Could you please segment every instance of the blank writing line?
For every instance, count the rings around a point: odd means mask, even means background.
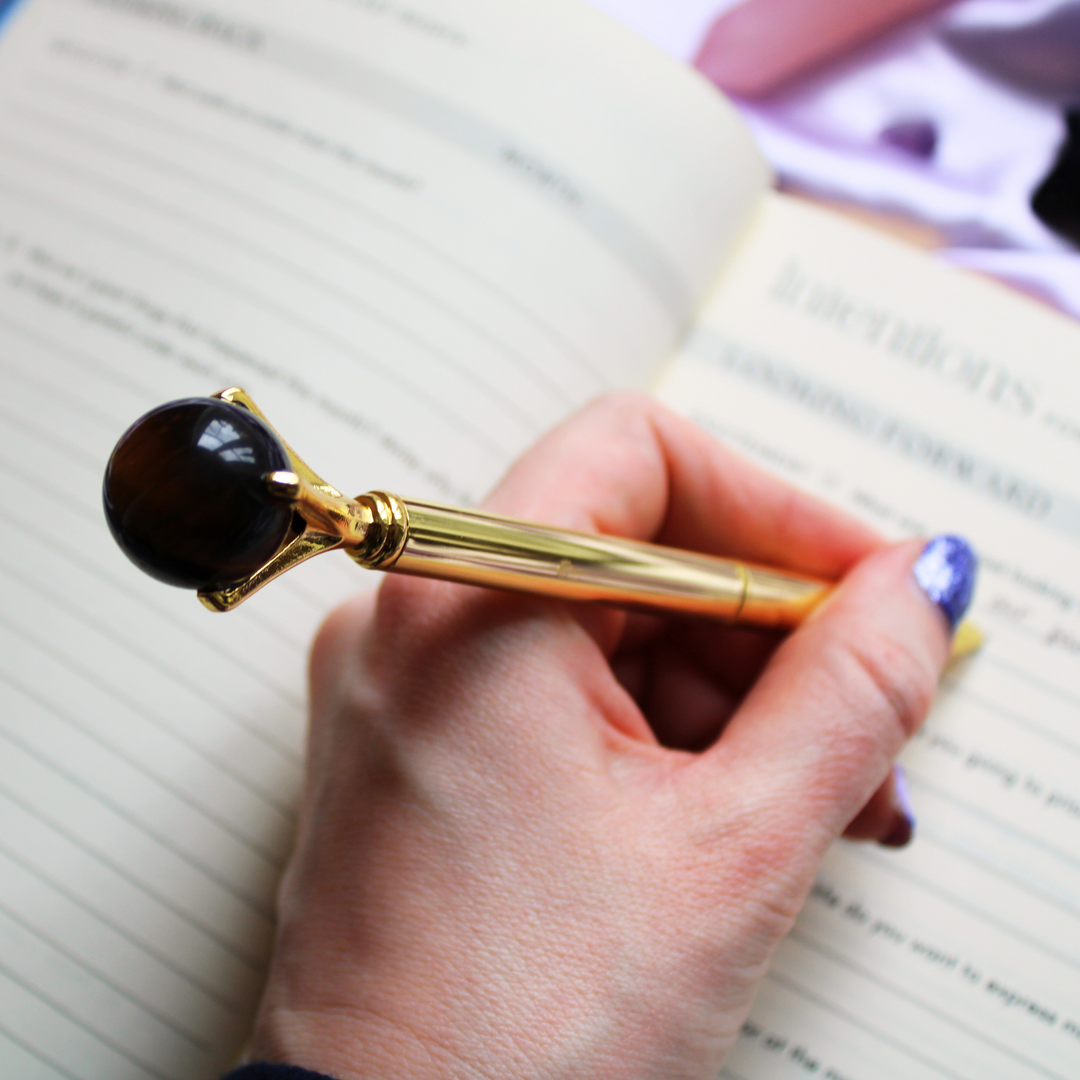
[[[327,50],[300,39],[267,33],[257,55],[260,60],[286,69],[384,111],[407,124],[472,155],[486,168],[505,172],[508,149],[522,150],[525,156],[552,160],[545,149],[523,147],[516,133],[501,130],[479,114],[456,106],[450,98],[435,94],[348,55]],[[514,178],[564,212],[574,225],[607,248],[658,300],[676,326],[685,318],[693,299],[689,285],[658,243],[598,191],[587,191],[577,179],[571,181],[578,197],[572,203],[552,196],[545,186],[533,184],[523,174]]]
[[[34,535],[36,545],[47,547],[79,569],[140,604],[204,646],[207,640],[170,612],[147,600],[144,595],[101,569],[97,564],[82,557],[74,548],[56,542],[38,530],[24,535]],[[164,673],[213,707],[215,712],[278,753],[289,763],[298,766],[302,760],[301,755],[292,747],[276,738],[262,726],[226,708],[195,683],[173,669],[165,668]],[[216,642],[214,648],[217,654],[226,657],[235,666],[244,670],[262,685],[273,688],[275,684],[269,683],[263,673]],[[0,523],[10,523],[22,529],[30,529],[30,523],[0,507]],[[272,794],[264,791],[262,795],[290,818],[294,816],[291,805],[275,799]],[[297,697],[281,687],[280,696],[299,711],[303,706]],[[63,503],[64,494],[49,492],[52,497]],[[161,668],[160,660],[149,658],[150,665]],[[0,464],[8,464],[1,455]],[[99,518],[94,525],[101,527]],[[65,604],[65,610],[72,610]]]
[[[232,821],[220,815],[210,807],[194,799],[191,795],[103,736],[80,718],[67,712],[10,673],[0,669],[0,680],[37,703],[54,717],[106,750],[111,755],[130,766],[135,772],[172,796],[206,820],[219,828],[273,871],[280,871],[284,862],[279,855],[238,830]],[[61,662],[65,659],[64,655],[56,653],[38,639],[22,632],[22,636],[41,652]],[[20,632],[0,613],[0,624],[16,632]],[[24,749],[36,757],[41,752],[26,742]],[[53,768],[60,772],[60,766],[51,759],[42,758]],[[23,745],[22,740],[9,731],[7,736]],[[93,683],[105,693],[109,693],[108,688],[100,683]],[[115,695],[109,694],[119,704],[128,704]],[[107,796],[101,795],[101,800],[107,800]]]
[[[22,988],[42,1003],[74,1024],[102,1044],[108,1047],[117,1054],[159,1080],[180,1080],[176,1075],[162,1072],[130,1051],[118,1042],[89,1024],[69,1009],[62,1005],[39,988],[14,971],[6,964],[0,961],[0,970],[14,983]]]
[[[172,957],[158,950],[155,945],[136,936],[126,927],[107,914],[90,905],[85,899],[68,888],[67,884],[52,877],[22,857],[19,853],[0,842],[0,853],[46,886],[79,908],[91,918],[106,926],[141,952],[155,960],[195,989],[233,1015],[239,1015],[239,1003],[223,995],[218,988],[207,983],[193,973],[178,966]]]
[[[284,621],[265,614],[258,607],[250,606],[245,610],[245,618],[257,626],[265,633],[275,638],[282,644],[299,654],[303,655],[308,647],[307,639],[299,636],[294,636],[289,633],[290,621]],[[296,816],[292,813],[290,807],[290,816]]]
[[[320,615],[324,616],[327,610],[326,598],[319,596],[303,585],[297,582],[296,578],[287,575],[275,581],[275,585],[279,590],[286,591],[301,601],[312,611]]]
[[[194,1033],[181,1026],[171,1017],[155,1009],[94,965],[88,962],[41,929],[27,921],[21,914],[0,901],[0,911],[43,944],[59,953],[86,973],[107,986],[137,1008],[195,1047],[204,1051],[210,1051],[211,1045]]]
[[[12,334],[37,345],[56,358],[76,369],[89,372],[95,377],[118,386],[144,399],[148,406],[157,404],[160,400],[160,391],[130,379],[127,373],[97,358],[41,333],[37,330],[10,318],[6,313],[0,312],[0,324]],[[80,398],[75,404],[78,414],[82,415],[85,398]],[[123,422],[110,420],[108,426],[113,433],[117,430],[115,424]],[[48,392],[51,398],[56,390],[50,386]]]
[[[73,1073],[53,1059],[49,1057],[35,1045],[28,1042],[10,1029],[0,1021],[0,1032],[13,1043],[44,1064],[71,1080],[85,1080],[84,1076]]]
[[[125,421],[115,416],[108,414],[89,402],[86,397],[72,394],[64,388],[35,377],[28,372],[25,366],[0,360],[0,368],[9,376],[41,393],[49,401],[61,401],[79,416],[96,424],[106,432],[113,436],[118,431],[124,430]]]
[[[88,784],[83,777],[64,768],[0,722],[0,737],[17,747],[58,776],[66,780],[101,806],[110,810],[134,828],[201,874],[255,913],[261,914],[269,923],[273,917],[272,905],[251,895],[169,837],[150,826],[146,819]],[[0,670],[0,680],[40,705],[59,719],[64,720],[75,726],[80,726],[49,702],[11,677],[10,673]]]
[[[129,870],[102,852],[88,846],[84,839],[71,832],[56,820],[42,813],[39,808],[28,802],[0,783],[0,794],[76,847],[83,853],[115,873],[129,884],[156,901],[194,929],[200,932],[246,967],[257,973],[262,969],[261,958],[244,953],[232,942],[217,931],[177,905],[166,896],[134,876]]]
[[[1015,725],[1036,733],[1059,746],[1076,754],[1080,754],[1080,744],[1062,735],[1053,729],[1005,707],[990,699],[972,691],[953,677],[945,681],[950,693],[960,698],[974,703],[990,712]]]
[[[1008,834],[1031,846],[1047,853],[1074,869],[1080,869],[1080,860],[1075,856],[1048,843],[1040,837],[1017,828],[1008,821],[998,817],[967,801],[958,797],[946,789],[924,779],[913,773],[910,777],[911,785],[923,788],[931,792],[938,798],[992,825],[995,829]]]
[[[1057,908],[1075,919],[1080,913],[1076,905],[1032,886],[1027,880],[1004,871],[1001,866],[981,857],[958,844],[952,843],[945,834],[928,831],[924,828],[921,834],[929,841],[972,864],[1028,893],[1049,905]],[[1058,953],[1058,959],[1067,959]],[[1017,936],[1022,936],[1018,930]]]
[[[344,305],[357,311],[444,364],[459,378],[473,384],[476,389],[487,394],[524,427],[535,429],[538,422],[502,391],[449,354],[353,292],[339,287],[329,280],[305,269],[295,261],[283,258],[269,248],[252,243],[240,234],[222,229],[209,220],[179,211],[171,204],[150,198],[89,169],[69,170],[71,174],[89,177],[91,184],[123,193],[123,197],[194,227],[238,250],[243,250],[313,285],[325,294],[334,296]],[[258,202],[252,195],[212,183],[151,156],[133,151],[117,142],[80,133],[84,140],[96,144],[115,156],[125,156],[150,168],[230,199],[271,221],[275,221],[343,254],[352,262],[369,267],[375,261],[350,246],[322,234],[299,219]],[[36,148],[13,143],[17,151],[55,166],[55,159]],[[388,276],[393,276],[387,268],[375,267]]]
[[[1080,711],[1080,696],[1071,693],[1059,685],[1039,677],[1028,671],[1001,658],[990,652],[986,657],[986,661],[999,668],[1007,671],[1020,680],[1047,692],[1070,704]]]
[[[295,818],[291,804],[268,793],[229,763],[220,759],[155,712],[148,709],[144,703],[127,695],[117,686],[104,680],[97,669],[83,664],[70,655],[35,637],[38,647],[70,670],[128,707],[155,727],[231,778],[268,807],[276,811],[288,822]],[[71,605],[35,580],[22,577],[18,569],[0,558],[0,573],[9,577],[17,583],[56,605],[63,611],[95,633],[113,642],[130,657],[144,661],[210,707],[218,715],[230,716],[207,692],[164,664],[154,663],[154,657],[133,646],[120,635],[115,635],[97,620]],[[0,614],[0,621],[25,637],[31,635],[16,623],[6,622]],[[6,517],[0,512],[0,524]]]
[[[25,468],[17,461],[0,454],[0,470],[5,471],[5,480],[19,482],[33,489],[36,493],[45,495],[62,506],[65,514],[76,514],[81,518],[96,527],[101,525],[101,508],[96,505],[91,507],[79,501],[78,497],[62,490],[39,474],[28,475]],[[30,535],[37,537],[45,533],[39,525]],[[7,516],[0,509],[0,515]]]
[[[31,642],[38,650],[136,715],[218,771],[233,780],[268,809],[275,812],[281,824],[288,825],[296,820],[291,806],[266,794],[247,777],[210,752],[152,711],[141,701],[126,694],[120,687],[104,678],[98,668],[83,664],[69,653],[58,649],[50,642],[43,639],[0,612],[0,626],[5,626],[22,639]],[[130,757],[125,750],[107,741],[96,730],[88,728],[78,719],[71,718],[70,722],[98,742],[140,770],[144,769],[143,763]],[[31,582],[19,581],[16,570],[0,559],[0,573],[42,595],[48,595],[42,590],[34,589]],[[258,842],[252,837],[237,833],[238,837],[254,850],[260,850]],[[262,851],[265,858],[276,864],[278,856],[273,850]],[[214,814],[206,806],[200,806],[208,817]],[[235,826],[218,821],[223,827],[232,830]],[[175,791],[179,798],[190,799],[188,795]],[[171,782],[161,777],[161,783],[167,787]],[[133,657],[140,655],[132,650]],[[194,807],[201,804],[190,803]]]
[[[8,427],[19,429],[40,441],[78,465],[98,474],[100,468],[100,462],[96,456],[87,452],[85,448],[68,442],[60,438],[54,430],[47,430],[38,425],[32,424],[23,416],[18,416],[0,407],[0,417]]]

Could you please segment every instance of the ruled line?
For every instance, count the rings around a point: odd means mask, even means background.
[[[0,405],[0,417],[8,426],[18,429],[45,444],[73,462],[93,472],[100,470],[100,463],[96,456],[89,453],[83,448],[70,443],[58,437],[55,431],[46,431],[39,426],[31,423],[26,418],[7,411]]]
[[[234,824],[211,808],[195,800],[192,796],[103,736],[92,727],[63,710],[9,673],[0,668],[0,678],[13,688],[39,704],[54,716],[128,765],[139,774],[216,826],[264,862],[268,869],[280,871],[284,861],[280,855],[265,848],[257,841],[238,830]],[[63,664],[70,670],[96,687],[118,704],[136,710],[106,683],[89,679],[73,664]],[[21,636],[32,643],[35,648],[44,655],[63,663],[66,657],[52,649],[38,638],[22,632]],[[0,613],[0,624],[17,633],[11,622]],[[206,754],[195,754],[205,762],[214,764]],[[245,785],[245,790],[257,795],[251,788]],[[286,826],[288,821],[279,819],[279,824]]]
[[[275,587],[288,592],[302,602],[314,613],[324,616],[327,612],[327,606],[325,598],[320,597],[296,581],[294,577],[284,576],[275,581]]]
[[[1058,848],[1039,837],[1016,827],[1006,820],[998,817],[978,806],[956,796],[945,789],[920,777],[917,773],[913,773],[909,778],[913,786],[921,787],[933,793],[937,798],[992,824],[995,829],[1009,834],[1025,843],[1046,853],[1075,869],[1080,869],[1080,858]]]
[[[48,546],[65,560],[152,611],[192,639],[204,644],[205,639],[165,607],[151,602],[145,595],[104,571],[97,563],[83,558],[69,545],[56,544],[25,521],[8,513],[8,519],[36,534],[38,543]],[[127,384],[116,371],[95,358],[65,346],[6,318],[0,313],[0,325],[16,336],[24,338],[70,365],[89,370],[96,376]],[[245,671],[301,713],[306,709],[304,698],[266,676],[266,672],[253,666],[244,656],[218,643],[214,646],[218,654],[229,659],[234,666]],[[293,746],[280,741],[259,725],[231,713],[229,718],[298,765],[302,759]],[[289,636],[274,622],[255,609],[247,609],[244,616],[298,652],[305,651],[307,644]],[[67,507],[72,496],[36,479],[33,485]],[[316,599],[300,586],[292,590],[320,614],[326,613],[326,599]],[[97,528],[102,524],[99,513],[79,504],[82,515]],[[130,385],[155,404],[159,396],[136,383]],[[52,393],[52,385],[35,379],[34,386],[44,393]],[[21,472],[10,468],[14,463],[0,458],[9,465],[9,476],[23,478]],[[41,434],[52,445],[52,435]],[[120,430],[118,420],[114,430]]]
[[[177,1036],[196,1048],[205,1052],[211,1051],[211,1045],[194,1032],[180,1025],[171,1017],[152,1007],[95,965],[88,962],[66,946],[27,920],[19,913],[0,900],[0,911],[42,944],[63,956],[81,970],[96,979],[126,1000],[137,1009],[170,1030]]]
[[[152,129],[165,131],[182,137],[195,144],[210,148],[227,159],[245,161],[267,175],[275,175],[308,194],[315,192],[322,198],[346,208],[375,227],[406,242],[444,264],[455,273],[466,277],[535,328],[573,362],[575,369],[585,371],[594,379],[596,390],[610,388],[610,382],[585,354],[551,323],[498,285],[426,238],[355,198],[343,194],[273,160],[152,112],[133,106],[106,93],[90,89],[46,73],[36,72],[29,80],[71,101]]]
[[[24,1039],[10,1029],[0,1020],[0,1033],[31,1056],[70,1080],[85,1080],[84,1075],[73,1073],[58,1062],[45,1054],[40,1048]]]
[[[133,934],[127,927],[113,920],[111,916],[93,906],[83,897],[69,889],[65,883],[54,878],[30,862],[0,839],[0,853],[44,885],[80,909],[88,916],[129,942],[136,949],[160,964],[197,991],[232,1015],[237,1016],[241,1015],[241,1002],[223,995],[219,989],[207,983],[191,971],[179,966],[169,954],[160,951],[152,943]]]
[[[1080,755],[1080,743],[1074,741],[1051,728],[1039,723],[1027,716],[1002,706],[990,699],[970,690],[953,676],[944,681],[950,692],[959,698],[974,704],[1025,730],[1034,732],[1043,738],[1075,754]],[[1080,722],[1080,709],[1075,719]]]
[[[457,375],[488,396],[524,427],[536,430],[537,420],[501,390],[455,358],[350,290],[340,288],[328,280],[279,255],[271,249],[247,241],[241,235],[221,228],[209,221],[181,211],[171,204],[147,197],[108,176],[86,169],[68,168],[68,174],[90,177],[90,184],[126,193],[123,197],[199,229],[239,250],[245,250],[311,284],[378,324],[382,325],[430,356],[436,358]],[[198,177],[194,174],[147,154],[133,150],[114,140],[79,131],[81,139],[108,151],[113,156],[138,162],[149,169],[200,188],[238,204],[270,221],[281,224],[343,255],[355,264],[376,269],[390,277],[401,279],[399,275],[356,249],[318,231],[303,221],[260,202],[252,195]],[[12,143],[16,151],[56,166],[57,160],[36,146]],[[413,289],[419,295],[428,298],[417,287]]]
[[[901,1053],[906,1057],[930,1069],[947,1080],[983,1080],[983,1078],[960,1074],[925,1055],[913,1047],[902,1042],[889,1032],[878,1028],[793,979],[774,970],[766,972],[765,979],[781,986],[871,1036],[879,1042]]]
[[[285,69],[426,130],[428,134],[470,154],[494,173],[504,172],[507,151],[523,149],[528,156],[550,157],[545,150],[530,147],[514,133],[501,130],[481,115],[456,106],[449,98],[437,95],[346,54],[328,50],[299,38],[266,33],[261,40],[259,60]],[[574,225],[602,245],[651,292],[676,326],[684,320],[694,298],[682,273],[653,238],[598,191],[591,191],[576,178],[573,182],[576,198],[571,202],[557,198],[543,185],[532,183],[519,174],[508,176],[566,215]]]
[[[0,358],[0,367],[7,375],[32,388],[51,399],[60,401],[83,418],[97,425],[105,432],[112,434],[116,432],[123,421],[106,413],[82,398],[74,397],[62,387],[58,387],[33,376],[20,366]]]
[[[851,852],[855,859],[897,877],[927,894],[936,897],[955,909],[961,911],[993,927],[1015,940],[1033,948],[1052,959],[1080,972],[1080,961],[1057,951],[1043,941],[1029,935],[1015,925],[1000,918],[983,908],[971,903],[936,885],[931,881],[909,870],[901,869],[886,857],[881,857],[873,850],[858,848]],[[1029,887],[1025,888],[1022,880],[1010,877],[991,864],[979,859],[961,847],[949,843],[939,834],[928,833],[924,826],[919,826],[919,841],[933,844],[976,865],[997,877],[1016,885],[1037,898],[1064,911],[1068,915],[1076,917],[1076,910]]]
[[[155,831],[142,819],[104,793],[97,791],[77,774],[71,772],[10,729],[0,719],[0,736],[74,785],[101,805],[110,809],[145,835],[156,841],[203,874],[248,907],[272,921],[273,907],[260,896],[244,891],[212,867],[204,864],[170,838]],[[124,755],[114,747],[95,738],[91,728],[72,716],[4,670],[0,669],[0,681],[40,706],[59,720],[97,742],[133,768],[137,773],[219,828],[246,851],[261,862],[270,873],[280,873],[284,862],[281,858],[272,859],[253,842],[218,818],[217,814],[161,779],[133,759]]]
[[[545,371],[507,343],[401,271],[361,248],[348,243],[269,203],[256,200],[252,194],[215,181],[202,174],[94,130],[61,118],[49,111],[20,103],[13,108],[32,117],[36,123],[95,146],[113,157],[136,162],[151,170],[197,187],[258,213],[266,219],[283,225],[339,253],[355,264],[374,271],[382,278],[393,281],[487,343],[541,389],[567,409],[574,401]],[[411,335],[405,326],[389,318],[372,305],[361,304],[365,312],[432,353],[482,386],[525,424],[535,423],[534,419],[492,384],[421,338]],[[341,291],[340,295],[355,299],[354,294]]]
[[[936,1019],[988,1046],[992,1046],[997,1052],[1032,1070],[1052,1080],[1071,1080],[1066,1077],[1047,1068],[1004,1043],[973,1026],[944,1011],[940,1005],[933,1005],[830,947],[799,930],[793,930],[790,936],[804,946],[844,967],[896,997],[912,1005]],[[946,1068],[938,1061],[935,1066],[940,1069]]]
[[[92,373],[95,377],[119,386],[143,398],[150,405],[156,405],[161,399],[157,390],[131,379],[123,369],[112,366],[98,358],[48,336],[37,329],[15,321],[6,313],[0,310],[0,325],[13,335],[32,342],[44,351],[70,366]],[[110,430],[115,430],[111,425],[115,422],[110,419]]]
[[[110,811],[219,887],[255,914],[261,915],[269,926],[273,920],[273,905],[246,891],[149,824],[127,807],[93,787],[79,775],[62,766],[29,742],[23,739],[0,722],[0,737],[35,760],[82,792],[93,801]],[[56,717],[85,732],[81,725],[54,705],[11,677],[10,673],[0,669],[0,681],[32,700]],[[158,781],[158,785],[208,820],[218,824],[206,811]],[[271,870],[280,871],[282,863],[273,864],[241,837],[231,834],[236,841],[253,855],[261,857]],[[143,776],[156,781],[152,775],[134,765]]]
[[[932,843],[954,855],[1028,894],[1074,918],[1080,915],[1080,908],[1052,894],[1040,890],[1030,884],[1022,877],[1008,873],[998,865],[955,843],[949,841],[944,833],[938,833],[923,827],[919,833],[926,841]]]
[[[80,837],[11,790],[0,784],[0,794],[12,803],[73,845],[88,857],[106,867],[130,885],[158,903],[195,930],[201,933],[233,958],[256,974],[262,971],[262,957],[246,953],[212,927],[177,905],[167,897],[137,878],[125,867],[100,851],[90,846]]]
[[[0,507],[0,521],[31,532],[37,545],[47,547],[72,565],[143,606],[201,645],[206,646],[206,639],[168,611],[145,599],[144,595],[119,581],[95,563],[81,557],[73,550],[34,530],[31,523]],[[215,712],[281,755],[284,760],[296,767],[302,764],[303,756],[292,746],[278,739],[263,726],[229,709],[181,671],[171,668],[152,657],[146,657],[148,662],[212,707]],[[264,673],[230,651],[215,643],[215,650],[266,688],[273,690],[277,684],[271,682]],[[299,714],[303,711],[301,700],[283,689],[279,696]],[[295,816],[291,804],[275,800],[271,793],[263,791],[262,795],[289,816]],[[44,486],[44,492],[66,506],[68,496]],[[11,463],[0,454],[0,466],[11,467]],[[62,603],[64,610],[75,613],[67,600]],[[183,733],[175,728],[170,728],[178,738],[184,739]],[[133,646],[129,651],[140,655]],[[94,524],[100,526],[100,521],[95,518]],[[121,639],[121,643],[128,649],[128,644]]]
[[[106,1034],[82,1019],[70,1009],[58,1002],[42,990],[16,972],[7,964],[0,959],[0,971],[11,981],[56,1013],[60,1015],[118,1055],[158,1080],[178,1080],[177,1075],[162,1072],[153,1065],[143,1059]]]
[[[985,662],[1009,672],[1020,681],[1025,682],[1049,693],[1068,703],[1080,712],[1080,696],[1073,694],[1063,687],[1040,677],[1003,659],[992,651],[985,656]]]
[[[397,369],[389,366],[345,339],[284,306],[279,297],[274,298],[156,245],[96,215],[77,210],[58,200],[29,192],[5,180],[0,187],[16,197],[106,234],[134,249],[179,266],[207,281],[214,281],[222,288],[237,295],[244,296],[283,319],[330,343],[408,394],[411,399],[423,402],[437,415],[447,418],[473,441],[502,456],[514,452],[515,447],[503,446],[460,413],[446,411],[441,401]],[[100,190],[127,206],[140,206],[202,233],[231,249],[273,266],[343,304],[368,314],[355,296],[269,250],[148,196],[118,181],[72,165],[1,136],[0,143],[15,154],[68,177],[83,186]],[[538,432],[540,424],[533,420],[530,429],[533,434]]]
[[[265,633],[275,638],[289,649],[301,656],[305,655],[310,643],[306,637],[294,636],[288,632],[288,622],[265,614],[257,607],[245,607],[245,617],[260,628]],[[304,701],[297,695],[289,695],[295,701],[298,709],[304,710]],[[327,611],[325,602],[320,609],[320,613]],[[293,760],[298,757],[295,753],[289,760]]]
[[[44,494],[61,505],[65,513],[73,513],[97,528],[102,522],[101,510],[96,505],[92,507],[79,500],[78,496],[60,489],[53,485],[50,480],[37,475],[29,476],[19,462],[0,453],[0,471],[7,470],[5,479],[20,482],[33,488],[36,493]],[[31,533],[36,538],[44,533],[38,524]],[[11,520],[11,515],[4,512],[4,508],[0,507],[0,520],[6,519]]]
[[[135,714],[237,783],[269,809],[276,812],[284,825],[294,823],[296,815],[292,804],[276,797],[229,762],[213,754],[198,742],[186,735],[182,729],[105,679],[95,670],[83,664],[66,652],[61,652],[0,612],[0,625],[5,625],[14,633],[33,642],[39,650]],[[77,609],[64,604],[63,599],[40,587],[39,583],[22,575],[18,567],[12,567],[0,557],[0,572],[18,584],[50,600],[90,629],[108,637],[137,659],[146,659],[140,650],[128,646],[123,639],[98,630],[92,617],[80,617]],[[229,719],[229,715],[208,695],[196,692],[197,686],[181,676],[174,676],[170,669],[151,664],[156,669],[173,677],[177,685],[192,692],[193,696],[209,705],[218,717]],[[294,765],[292,760],[283,758],[283,764]],[[299,778],[298,770],[291,769],[295,779]]]

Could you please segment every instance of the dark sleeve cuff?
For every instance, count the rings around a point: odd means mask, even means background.
[[[230,1072],[223,1080],[334,1080],[334,1078],[293,1065],[257,1063],[253,1063]]]

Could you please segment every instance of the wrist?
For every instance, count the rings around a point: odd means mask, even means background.
[[[408,1026],[389,1018],[357,1013],[353,1008],[300,1011],[290,1008],[268,1008],[264,1005],[256,1024],[249,1055],[260,1062],[295,1063],[321,1080],[324,1076],[337,1080],[369,1080],[373,1077],[391,1077],[398,1080],[490,1080],[490,1072],[453,1054],[450,1050]],[[309,1080],[302,1071],[294,1080]],[[264,1080],[256,1075],[249,1080]],[[265,1080],[280,1080],[275,1076]]]
[[[339,1080],[324,1073],[318,1073],[295,1065],[277,1064],[259,1061],[250,1063],[230,1072],[223,1080]]]

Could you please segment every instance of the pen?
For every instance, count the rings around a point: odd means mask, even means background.
[[[597,602],[655,612],[713,618],[743,624],[785,629],[798,625],[828,594],[831,584],[787,571],[610,536],[584,533],[373,491],[350,500],[324,481],[283,441],[243,389],[231,387],[210,398],[190,398],[164,405],[143,416],[121,437],[107,465],[103,494],[107,521],[115,539],[133,563],[162,582],[195,589],[211,611],[230,611],[283,572],[319,553],[340,548],[362,567],[572,600]]]

